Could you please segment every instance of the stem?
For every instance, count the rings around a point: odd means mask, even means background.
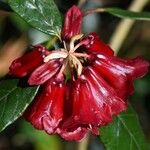
[[[89,139],[89,135],[87,135],[87,137],[80,142],[78,142],[78,150],[87,150],[88,148]]]
[[[126,39],[129,32],[133,25],[134,25],[135,21],[136,20],[123,19],[118,25],[111,38],[109,44],[110,42],[110,46],[114,49],[115,53],[116,54],[117,54],[122,46],[125,39]],[[131,4],[128,9],[132,11],[135,11],[140,12],[149,1],[150,0],[134,0]]]
[[[85,4],[87,0],[79,0],[78,4],[78,8],[79,6],[80,8]]]
[[[105,9],[103,8],[96,8],[98,9],[93,9],[87,10],[84,14],[85,17],[88,15],[95,13],[101,13],[105,12]]]
[[[54,44],[56,42],[58,38],[57,36],[50,38],[47,43],[46,46],[47,49],[50,49]]]

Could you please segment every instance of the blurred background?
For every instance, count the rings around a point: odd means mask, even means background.
[[[6,0],[0,0],[0,78],[6,75],[11,62],[16,58],[20,56],[24,53],[26,49],[29,45],[33,45],[44,42],[50,38],[46,35],[32,28],[25,22],[21,18],[14,14],[6,3]],[[65,141],[59,137],[55,136],[50,136],[43,132],[35,130],[32,126],[20,118],[12,125],[8,127],[0,134],[0,150],[77,150],[78,146],[77,142],[69,142]],[[122,44],[118,48],[119,52],[118,55],[122,57],[131,58],[135,57],[139,55],[150,61],[150,22],[146,21],[136,21],[132,26]],[[130,98],[131,103],[138,114],[142,128],[145,134],[147,141],[150,141],[150,77],[150,73],[143,78],[135,81],[135,93]],[[112,39],[112,35],[117,31],[121,19],[112,16],[108,14],[102,13],[104,14],[95,14],[88,16],[84,18],[83,27],[83,31],[86,35],[90,32],[97,32],[105,43],[109,43]],[[100,7],[118,7],[122,8],[127,9],[133,1],[129,0],[124,1],[120,0],[83,0],[79,1],[75,0],[55,0],[58,6],[60,11],[64,14],[68,8],[75,4],[79,4],[83,10],[95,8]],[[97,137],[90,135],[90,138],[88,146],[88,150],[104,150],[103,144],[99,142],[99,137]],[[143,7],[143,11],[150,11],[150,2],[147,2]],[[118,41],[121,39],[118,37]]]

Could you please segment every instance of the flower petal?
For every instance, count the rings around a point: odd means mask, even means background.
[[[27,110],[24,115],[25,119],[31,123],[34,127],[41,130],[45,130],[46,132],[50,134],[55,133],[55,130],[62,119],[63,115],[63,111],[64,99],[65,86],[63,82],[58,83],[53,81],[49,81],[43,88],[42,91],[37,97]]]
[[[69,40],[75,35],[80,34],[80,31],[82,19],[83,15],[79,8],[78,7],[74,5],[75,6],[73,6],[69,9],[65,15],[64,24],[62,31],[62,38],[65,40]]]
[[[112,115],[115,115],[121,112],[126,109],[126,103],[119,98],[115,92],[102,78],[98,76],[98,73],[94,71],[91,67],[86,68],[83,73],[79,79],[74,83],[71,94],[70,99],[72,99],[73,103],[71,104],[73,105],[72,112],[71,116],[65,119],[62,124],[61,129],[61,137],[63,132],[68,135],[69,134],[73,132],[73,133],[80,128],[80,130],[85,130],[86,132],[90,131],[94,134],[98,134],[98,127],[103,126],[111,122],[112,120]]]
[[[42,46],[36,46],[34,50],[30,52],[29,52],[21,57],[13,61],[9,69],[10,69],[9,73],[12,75],[19,77],[23,77],[29,74],[40,65],[43,63],[43,56],[45,56],[48,51]]]
[[[82,82],[82,80],[77,81],[77,82],[72,92],[73,107],[72,114],[72,115],[69,122],[69,118],[66,123],[64,123],[63,127],[68,126],[72,127],[73,128],[78,125],[82,126],[89,127],[89,125],[98,126],[104,123],[112,121],[111,115],[109,109],[110,111],[109,106],[103,105],[103,109],[104,110],[100,109],[99,105],[95,99],[95,96],[94,98],[91,88],[93,88],[89,86],[88,81],[85,81],[85,78]],[[69,125],[66,124],[70,123],[69,124]]]
[[[130,59],[122,59],[115,56],[113,57],[105,55],[97,55],[97,59],[98,57],[100,62],[101,61],[107,62],[108,65],[111,66],[115,67],[118,71],[122,72],[122,74],[127,75],[133,79],[140,77],[144,75],[148,72],[150,64],[148,61],[146,61],[139,57],[132,59],[128,60]]]
[[[86,51],[90,53],[103,54],[111,55],[111,57],[114,53],[112,49],[102,41],[96,33],[91,33],[84,39],[82,40],[85,41],[86,41],[84,45],[84,47],[86,48],[85,52]]]
[[[93,66],[98,73],[99,71],[99,73],[107,83],[108,84],[113,88],[114,88],[118,95],[118,97],[122,98],[122,99],[126,100],[128,97],[133,91],[133,87],[131,78],[127,77],[128,76],[121,71],[116,68],[114,64],[114,66],[108,64],[106,60],[106,62],[102,60],[98,60],[100,59],[94,61]]]
[[[57,133],[61,135],[60,136],[66,140],[74,140],[78,141],[84,138],[87,134],[87,130],[84,128],[78,127],[77,129],[70,131],[72,130],[68,131],[68,130],[57,129]]]
[[[52,60],[50,61],[46,63],[45,63],[39,67],[33,72],[29,78],[28,82],[30,86],[31,85],[39,85],[44,83],[54,76],[58,71],[59,70],[61,66],[61,62],[58,60]]]
[[[148,70],[149,64],[148,62],[140,58],[136,58],[131,60],[127,60],[121,59],[117,57],[113,56],[113,57],[106,55],[101,55],[99,54],[95,60],[92,65],[94,67],[110,86],[114,88],[120,98],[126,100],[130,94],[132,94],[134,89],[133,86],[133,79],[142,76],[146,74]]]
[[[107,111],[104,110],[108,107],[110,107],[110,109],[111,115],[115,115],[121,112],[126,109],[126,102],[125,102],[120,98],[118,96],[115,90],[110,86],[107,83],[101,76],[98,72],[91,67],[88,67],[83,76],[81,77],[84,79],[88,82],[90,89],[91,87],[91,92],[96,103],[97,103],[100,110],[105,113],[105,112],[109,111],[108,110],[107,108]],[[107,114],[109,118],[109,114],[107,112]],[[107,120],[103,120],[106,122],[107,124]],[[109,122],[109,119],[108,120]]]

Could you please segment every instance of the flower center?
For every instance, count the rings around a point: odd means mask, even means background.
[[[51,60],[56,59],[63,59],[63,63],[62,68],[61,68],[59,73],[58,76],[62,76],[63,72],[65,75],[66,68],[69,67],[70,69],[74,69],[74,67],[76,71],[78,76],[80,76],[82,72],[83,68],[82,62],[83,63],[87,58],[91,58],[90,57],[88,54],[84,53],[76,52],[76,51],[80,46],[85,45],[85,43],[88,41],[83,40],[76,44],[76,41],[80,40],[83,36],[83,34],[78,34],[80,35],[76,35],[72,37],[69,44],[64,41],[63,42],[64,48],[62,48],[55,50],[51,51],[49,55],[44,58],[44,61],[45,63]]]

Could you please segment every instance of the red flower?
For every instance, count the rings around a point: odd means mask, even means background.
[[[42,52],[38,49],[23,56],[14,61],[10,67],[10,73],[16,76],[21,77],[29,75],[28,81],[29,85],[42,85],[41,90],[23,116],[36,128],[45,131],[50,134],[58,134],[65,139],[70,140],[81,140],[90,131],[94,134],[99,134],[98,129],[102,126],[106,125],[112,121],[112,117],[127,109],[128,101],[127,103],[128,96],[132,94],[134,89],[133,86],[133,80],[144,75],[148,72],[149,62],[146,61],[139,57],[131,60],[123,59],[116,57],[112,49],[107,45],[101,41],[96,33],[91,33],[83,38],[83,35],[80,30],[83,16],[81,11],[75,5],[65,14],[64,26],[61,34],[64,47],[57,50],[48,51],[42,47]]]

